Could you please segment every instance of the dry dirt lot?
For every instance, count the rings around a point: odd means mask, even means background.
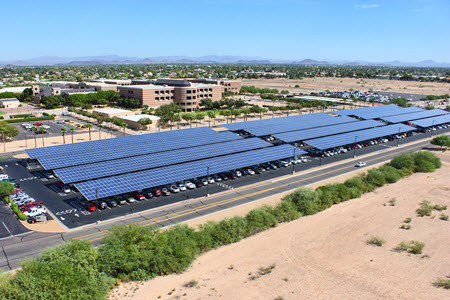
[[[436,278],[450,276],[450,221],[439,220],[440,212],[434,211],[431,217],[418,217],[415,211],[423,200],[428,200],[435,204],[450,205],[450,183],[448,179],[450,168],[450,153],[437,153],[443,160],[443,167],[434,173],[415,174],[395,184],[385,186],[358,199],[347,201],[315,215],[301,218],[246,239],[238,243],[218,248],[199,257],[187,271],[181,274],[160,277],[144,283],[126,283],[112,291],[109,299],[122,299],[130,297],[137,299],[269,299],[318,299],[447,299],[450,291],[432,286]],[[422,256],[393,251],[400,241],[418,240],[426,244]],[[271,273],[251,281],[249,273],[256,274],[260,266],[266,267],[275,264]],[[387,242],[381,247],[369,245],[365,242],[374,235],[382,237]],[[242,207],[214,215],[214,220],[226,216],[242,214]],[[406,217],[412,217],[411,230],[399,229]],[[199,282],[196,287],[183,287],[191,279]],[[397,200],[395,206],[390,206],[388,202],[394,196]],[[335,182],[345,178],[335,178],[330,180]],[[205,218],[192,224],[206,222]],[[449,208],[444,213],[449,214]]]
[[[294,93],[301,93],[322,92],[326,90],[335,91],[343,91],[353,89],[363,91],[368,91],[371,89],[374,91],[385,91],[403,93],[421,94],[428,95],[437,95],[448,94],[450,90],[450,83],[423,82],[373,79],[334,78],[326,78],[319,77],[317,78],[305,78],[301,80],[275,79],[242,80],[242,85],[253,85],[262,88],[275,88],[279,90],[288,90]],[[301,88],[294,88],[297,84]]]

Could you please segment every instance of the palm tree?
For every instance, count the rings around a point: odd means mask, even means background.
[[[88,128],[89,132],[89,140],[91,140],[91,130],[93,127],[93,125],[91,124],[86,124],[82,127],[87,128]]]
[[[63,136],[63,142],[65,145],[65,134],[68,130],[68,129],[63,127],[62,129],[61,127],[62,138]]]
[[[41,127],[40,125],[39,130],[41,133],[42,137],[43,147],[45,147],[44,139],[44,135],[46,131],[46,130],[42,125]]]
[[[34,133],[35,144],[35,148],[37,148],[37,142],[36,133],[38,129],[38,128],[37,126],[33,126],[32,129]]]
[[[69,129],[71,133],[72,141],[72,143],[74,143],[73,132],[75,131],[75,127],[70,127],[70,129]]]

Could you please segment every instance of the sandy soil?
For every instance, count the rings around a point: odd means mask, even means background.
[[[276,79],[243,80],[241,85],[253,85],[262,88],[275,88],[279,90],[288,90],[295,93],[301,93],[322,92],[326,90],[335,91],[342,91],[351,89],[363,91],[369,91],[369,89],[376,91],[385,91],[402,93],[406,93],[430,95],[437,95],[448,94],[450,90],[450,83],[443,83],[407,81],[392,80],[370,79],[336,78],[325,78],[320,77],[316,78],[305,78],[302,80]],[[301,88],[294,88],[298,84]]]
[[[432,174],[415,174],[393,185],[385,186],[360,198],[345,202],[318,214],[287,223],[237,243],[216,249],[199,257],[187,271],[181,274],[162,277],[143,283],[125,283],[111,293],[110,299],[122,299],[130,297],[137,299],[218,299],[274,299],[280,295],[283,299],[382,299],[444,299],[449,297],[448,291],[432,286],[437,277],[444,277],[450,274],[450,223],[439,219],[440,212],[435,211],[431,217],[418,218],[415,212],[422,200],[428,200],[435,204],[445,204],[450,206],[450,185],[448,178],[450,167],[450,153],[439,154],[444,161],[443,168]],[[418,240],[425,243],[424,256],[395,252],[395,248],[400,241]],[[256,274],[260,266],[266,267],[275,264],[273,272],[251,281],[249,273]],[[386,244],[382,247],[367,245],[366,241],[375,234],[386,240]],[[399,228],[406,217],[412,217],[411,230],[404,230]],[[198,281],[198,286],[189,288],[183,285],[192,280]],[[232,215],[230,211],[214,215],[218,219]],[[395,207],[387,203],[393,196],[397,199]],[[346,180],[342,177],[330,180],[335,182]],[[234,215],[239,214],[241,207],[234,210]]]
[[[46,222],[40,222],[32,224],[29,224],[29,223],[25,221],[21,221],[22,224],[27,228],[34,231],[41,232],[66,232],[67,230],[63,227],[61,225],[57,220],[50,220]]]

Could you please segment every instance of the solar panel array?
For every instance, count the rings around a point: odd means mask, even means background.
[[[287,124],[275,126],[255,127],[246,129],[245,130],[253,135],[258,136],[262,136],[271,135],[277,133],[299,130],[310,128],[319,127],[330,125],[353,122],[357,122],[358,120],[346,116],[340,117],[331,117],[329,118],[321,118],[305,121],[307,122],[302,122]]]
[[[92,200],[96,199],[96,190],[98,198],[102,198],[167,184],[191,178],[195,178],[204,176],[208,174],[213,174],[263,163],[285,158],[292,157],[295,149],[296,155],[306,154],[306,152],[289,145],[281,145],[252,151],[234,154],[175,165],[150,170],[104,178],[75,184],[77,188],[88,200]]]
[[[386,105],[384,106],[379,106],[369,107],[340,111],[335,113],[342,115],[347,115],[345,116],[353,115],[363,119],[375,119],[387,116],[397,115],[423,111],[423,109],[416,107],[412,107],[404,108],[394,105]]]
[[[386,124],[373,120],[363,120],[365,121],[360,121],[335,125],[309,129],[305,130],[295,131],[276,134],[273,136],[287,143],[301,141],[320,137],[329,136],[342,133],[371,128],[383,126]]]
[[[382,137],[402,133],[417,130],[413,127],[402,124],[395,124],[381,127],[357,131],[331,136],[308,140],[304,141],[305,143],[310,145],[318,149],[324,150],[340,146],[352,144],[356,142],[359,142]]]
[[[256,127],[262,127],[277,126],[285,124],[297,123],[302,122],[307,122],[314,119],[328,119],[333,117],[327,114],[321,113],[316,113],[314,114],[309,114],[293,116],[276,118],[259,120],[255,120],[251,121],[234,123],[223,125],[223,127],[227,128],[232,131],[243,130]]]
[[[67,154],[77,152],[87,152],[100,149],[115,147],[120,147],[124,145],[128,145],[135,144],[177,139],[180,138],[197,136],[198,135],[215,134],[215,131],[207,127],[201,127],[197,128],[178,130],[138,135],[114,138],[71,144],[53,146],[41,148],[29,149],[25,150],[29,157],[33,159],[42,157]]]
[[[243,139],[227,142],[207,145],[152,154],[108,161],[66,168],[55,170],[56,175],[66,184],[76,182],[105,177],[115,175],[144,170],[159,167],[191,161],[251,150],[272,146],[272,144],[257,138]]]
[[[421,119],[431,117],[448,114],[446,111],[438,109],[435,109],[431,110],[426,110],[419,112],[399,115],[386,117],[382,118],[384,120],[391,123],[398,123]]]
[[[430,118],[412,121],[410,122],[413,124],[423,128],[430,127],[443,124],[450,123],[450,115],[448,114],[446,115],[438,116]]]
[[[71,153],[66,155],[62,155],[49,157],[39,157],[38,160],[45,169],[55,169],[110,160],[147,154],[184,148],[192,147],[209,144],[234,140],[243,139],[232,132],[216,132],[213,134],[200,135],[193,137],[186,137],[165,141],[159,141],[127,145],[122,145],[114,148],[96,149],[96,151]]]

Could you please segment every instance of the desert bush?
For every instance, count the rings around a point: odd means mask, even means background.
[[[13,299],[80,299],[80,295],[85,299],[104,299],[108,290],[113,286],[113,279],[98,271],[98,251],[90,245],[88,241],[74,240],[60,246],[46,250],[36,259],[32,259],[22,263],[22,269],[6,284],[5,288],[0,289],[0,298]]]
[[[27,216],[19,210],[17,214],[17,215],[19,219],[19,220],[24,221],[27,219]]]
[[[408,224],[401,224],[403,225],[399,228],[407,230],[411,229],[411,226]]]
[[[275,227],[278,223],[276,218],[265,209],[263,208],[258,208],[249,212],[245,217],[247,222],[247,226],[246,235],[249,236],[265,230],[271,227]]]
[[[288,222],[296,219],[302,216],[302,214],[298,211],[296,206],[293,202],[289,200],[286,200],[281,202],[277,205],[273,211],[273,213],[276,218],[278,222]]]
[[[425,200],[421,203],[421,205],[417,210],[417,212],[418,216],[422,217],[426,216],[430,216],[432,212],[433,208],[433,207],[429,201]]]
[[[311,215],[317,213],[319,210],[319,193],[311,189],[307,188],[300,188],[295,191],[285,196],[282,200],[289,200],[293,202],[297,207],[298,211],[304,215]]]
[[[375,188],[375,186],[371,184],[368,183],[365,176],[363,175],[359,175],[361,176],[354,177],[347,180],[344,183],[347,187],[351,188],[355,188],[359,189],[362,193],[370,192],[374,190]]]
[[[190,281],[184,284],[184,287],[189,288],[196,287],[198,285],[198,281],[193,279],[193,280]]]
[[[447,206],[445,205],[439,205],[437,204],[433,206],[434,211],[435,210],[442,211],[447,209]]]
[[[405,175],[409,175],[413,173],[415,169],[416,168],[414,159],[411,154],[403,154],[393,158],[388,165],[389,165],[397,169],[402,170]]]
[[[392,206],[395,206],[396,204],[397,199],[394,197],[389,200],[389,204]]]
[[[371,169],[370,171],[369,169],[367,176],[366,175],[367,181],[367,182],[374,185],[378,187],[385,185],[387,182],[386,178],[384,174],[384,173],[377,169]]]
[[[236,242],[246,237],[247,222],[244,218],[236,216],[230,219],[224,219],[219,222],[210,222],[208,228],[204,229],[212,238],[212,245],[213,247],[221,245],[224,245]]]
[[[408,251],[409,253],[416,254],[422,254],[423,249],[425,246],[425,244],[423,242],[411,240],[410,242],[406,242],[402,241],[402,242],[398,244],[397,250],[400,251]]]
[[[375,245],[380,247],[384,245],[386,241],[383,239],[377,236],[372,236],[368,241],[367,239],[367,244],[370,244]]]
[[[413,220],[411,219],[413,218],[409,217],[407,218],[402,222],[407,223],[409,223]]]
[[[427,151],[420,151],[422,152],[418,152],[411,154],[414,159],[416,165],[415,170],[415,172],[434,172],[434,171],[442,166],[442,162],[441,161],[434,153]]]
[[[449,219],[449,216],[445,214],[441,214],[440,219],[446,221],[450,220]]]
[[[444,288],[445,289],[450,289],[450,279],[446,279],[438,278],[436,282],[434,284],[435,286]]]

